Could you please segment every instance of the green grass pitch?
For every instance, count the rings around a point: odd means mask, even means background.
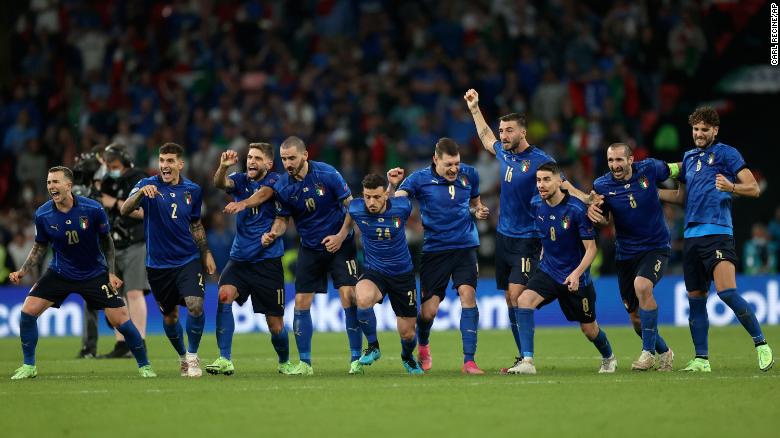
[[[780,365],[766,373],[759,371],[750,339],[740,326],[710,329],[712,374],[706,375],[630,371],[630,364],[642,348],[638,337],[627,327],[605,327],[620,363],[615,375],[597,375],[599,360],[596,350],[575,328],[541,329],[536,331],[537,376],[500,376],[496,370],[513,362],[514,348],[509,331],[481,331],[476,362],[488,373],[484,376],[461,376],[460,332],[433,332],[431,339],[434,370],[425,376],[406,376],[399,361],[400,345],[396,333],[380,333],[383,357],[361,376],[349,376],[345,333],[314,333],[314,377],[284,376],[275,373],[276,362],[268,334],[236,335],[233,351],[236,375],[187,379],[179,376],[176,356],[164,336],[149,338],[150,358],[160,378],[144,380],[138,377],[134,360],[73,360],[80,344],[77,338],[42,338],[38,345],[38,379],[10,382],[11,372],[22,363],[18,339],[0,339],[0,368],[5,374],[0,383],[0,437],[85,437],[89,436],[136,437],[203,436],[219,437],[330,436],[492,437],[497,436],[552,437],[621,437],[780,436]],[[687,328],[662,327],[661,332],[676,352],[675,368],[681,368],[691,356],[692,348]],[[205,365],[217,356],[214,333],[206,333],[199,353]],[[780,326],[768,326],[765,333],[770,341],[780,339]],[[113,340],[101,338],[101,350],[109,350]],[[297,357],[291,335],[292,358]]]

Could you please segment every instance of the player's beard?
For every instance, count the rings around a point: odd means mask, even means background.
[[[301,173],[302,170],[305,165],[306,161],[304,159],[297,168],[293,169],[289,168],[286,169],[289,175],[294,177],[298,177]]]
[[[702,138],[698,138],[694,137],[694,143],[697,148],[701,149],[705,149],[714,143],[715,138],[714,136],[708,139],[707,137]],[[706,143],[701,146],[696,142],[702,140],[706,142]]]
[[[506,151],[511,152],[516,152],[519,147],[520,140],[518,138],[517,140],[508,142],[509,143],[503,143],[502,141],[502,145]]]

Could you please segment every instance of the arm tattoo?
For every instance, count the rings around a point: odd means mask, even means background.
[[[348,209],[350,203],[353,199],[354,198],[350,195],[342,201],[342,205],[346,208]]]
[[[489,127],[485,126],[479,133],[479,138],[482,139],[483,139],[491,132]]]
[[[190,224],[190,229],[193,239],[198,247],[200,252],[203,257],[210,252],[207,242],[205,230],[200,220],[197,221]]]
[[[30,272],[31,269],[39,265],[43,257],[46,253],[48,248],[48,244],[43,243],[35,242],[27,258],[19,270],[25,272]]]
[[[132,195],[124,202],[120,208],[120,215],[126,216],[130,214],[135,211],[140,203],[141,197],[144,196],[143,191],[139,190]]]
[[[109,234],[104,234],[100,233],[99,238],[100,246],[107,263],[108,271],[111,275],[115,273],[115,248],[113,240]]]

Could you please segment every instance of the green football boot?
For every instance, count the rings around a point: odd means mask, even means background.
[[[289,373],[291,375],[313,375],[314,373],[312,366],[306,362],[300,361],[299,363],[293,366]]]
[[[157,377],[157,375],[152,368],[151,365],[146,365],[139,368],[139,374],[144,378],[153,378]]]
[[[709,360],[700,358],[694,358],[688,362],[687,366],[680,371],[693,372],[711,372],[711,369]]]
[[[351,362],[350,367],[349,374],[364,374],[364,371],[363,366],[359,360],[356,360]]]
[[[230,375],[234,374],[235,370],[234,366],[231,360],[221,356],[220,355],[213,363],[206,366],[206,371],[210,374],[215,375],[222,374],[226,375]]]
[[[279,374],[289,375],[293,374],[292,370],[293,371],[295,367],[289,360],[283,363],[279,363],[277,369]]]
[[[35,378],[37,375],[37,366],[24,364],[15,370],[15,374],[10,378],[13,380],[17,380],[31,378]]]
[[[760,370],[765,372],[770,370],[774,364],[774,360],[772,350],[768,345],[764,344],[756,347],[758,358],[759,366]]]

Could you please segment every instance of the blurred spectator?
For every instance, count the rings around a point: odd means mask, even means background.
[[[777,245],[770,240],[770,236],[765,225],[760,223],[755,223],[752,228],[752,238],[744,244],[743,252],[744,270],[745,274],[775,274],[777,271]]]
[[[210,223],[207,229],[207,240],[209,247],[213,254],[217,268],[217,272],[221,272],[229,260],[229,254],[233,243],[234,233],[227,228],[225,216],[221,211],[217,211],[210,215]]]

